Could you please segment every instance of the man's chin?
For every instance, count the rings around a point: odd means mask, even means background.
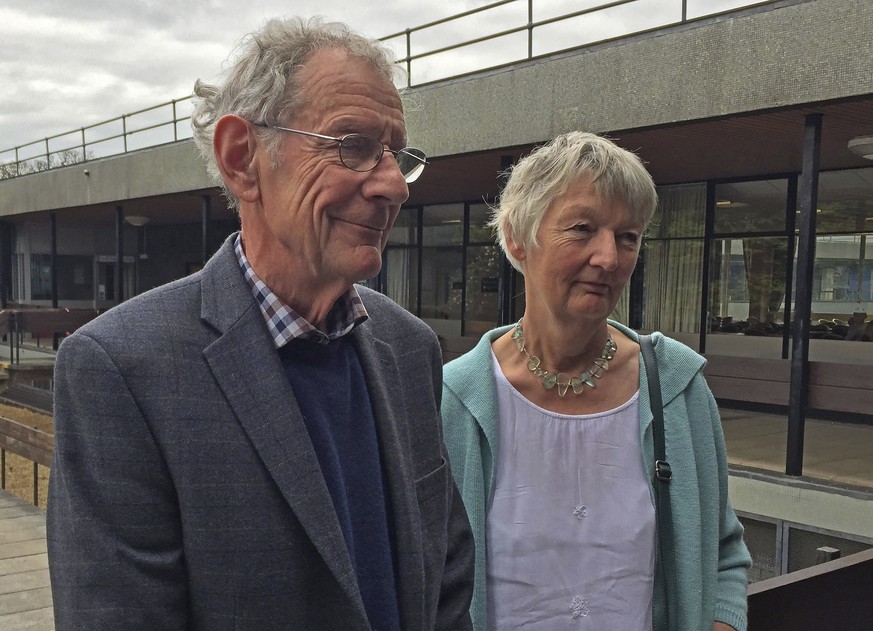
[[[355,265],[355,271],[354,276],[359,280],[367,280],[378,276],[382,267],[382,260],[381,253],[364,257],[360,257],[357,265]]]

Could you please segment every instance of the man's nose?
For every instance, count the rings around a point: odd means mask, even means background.
[[[364,194],[368,197],[377,196],[388,200],[394,204],[401,204],[409,198],[409,189],[395,157],[391,152],[385,151],[376,167],[370,172],[364,187]]]

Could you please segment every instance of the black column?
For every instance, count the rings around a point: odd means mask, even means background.
[[[715,210],[716,206],[715,185],[712,181],[707,182],[704,236],[703,260],[702,271],[702,298],[700,314],[700,332],[698,353],[706,354],[706,344],[710,329],[710,316],[716,315],[711,313],[712,299],[710,294],[711,282],[712,249],[713,243]]]
[[[13,225],[5,221],[0,221],[0,307],[5,309],[7,305],[7,301],[12,298],[12,267],[14,243],[13,235],[14,231]]]
[[[58,284],[57,238],[57,226],[56,215],[53,211],[50,215],[50,241],[51,239],[50,249],[51,263],[50,261],[51,283],[51,300],[52,308],[57,309],[59,305]],[[52,337],[52,345],[54,350],[59,349],[60,337],[59,332],[53,332]]]
[[[50,212],[50,253],[51,259],[50,263],[51,283],[51,300],[52,308],[58,308],[58,288],[57,275],[58,271],[57,260],[57,228],[56,213]]]
[[[798,199],[799,204],[796,283],[791,364],[786,461],[786,475],[802,476],[805,416],[808,403],[809,363],[809,340],[812,294],[812,286],[816,244],[815,225],[819,168],[822,114],[811,114],[806,116],[803,149],[803,165],[799,183]]]
[[[124,239],[124,214],[122,205],[116,205],[116,255],[115,280],[116,304],[120,304],[123,300],[123,277],[124,249],[123,245]]]

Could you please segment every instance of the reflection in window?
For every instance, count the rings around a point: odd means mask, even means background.
[[[785,237],[768,238],[721,239],[714,241],[712,249],[710,292],[710,327],[712,331],[731,333],[741,332],[767,334],[781,334],[784,320],[788,243]]]
[[[499,276],[500,260],[497,246],[480,246],[478,247],[469,247],[467,253],[467,287],[464,336],[479,336],[494,327],[498,320]]]
[[[463,261],[463,251],[461,247],[453,248],[423,248],[422,253],[422,285],[421,289],[422,299],[420,316],[440,335],[461,335],[461,318],[463,287],[462,273]]]
[[[816,216],[817,236],[812,291],[812,336],[827,339],[842,339],[856,341],[873,341],[873,224],[873,168],[863,168],[822,173],[819,178],[818,201]]]
[[[417,243],[418,235],[418,218],[419,212],[418,208],[401,208],[401,209],[389,234],[388,245],[412,245]]]
[[[643,329],[672,332],[699,332],[703,269],[703,239],[690,237],[702,237],[705,223],[706,185],[685,186],[663,187],[659,189],[659,207],[650,229],[651,238],[644,244],[645,274]]]
[[[469,208],[470,221],[469,238],[469,242],[474,243],[482,242],[489,243],[494,243],[495,241],[493,230],[487,226],[491,216],[491,212],[490,207],[486,204],[482,203],[480,204],[471,204]]]
[[[389,297],[403,307],[413,313],[417,313],[418,285],[418,250],[411,248],[403,248],[389,247],[386,251],[386,292]]]
[[[52,298],[51,287],[51,255],[45,254],[31,254],[31,300],[49,300]]]
[[[870,234],[854,235],[837,235],[817,237],[816,256],[813,274],[812,303],[812,312],[814,324],[813,333],[820,333],[822,337],[856,340],[873,341],[873,320],[866,322],[873,307],[873,250],[870,246]]]
[[[714,220],[714,230],[716,234],[726,234],[772,232],[782,232],[786,229],[787,179],[765,180],[718,184],[715,189],[716,201]]]
[[[57,255],[57,277],[58,299],[63,300],[78,300],[91,301],[94,297],[94,280],[93,257],[84,255]],[[31,300],[51,300],[51,254],[32,254],[31,259]]]
[[[836,233],[873,233],[873,168],[866,168],[822,173],[819,178],[818,201],[816,220],[816,230],[817,234]]]
[[[423,244],[426,246],[463,244],[463,234],[464,208],[463,204],[443,204],[426,206],[423,211]]]

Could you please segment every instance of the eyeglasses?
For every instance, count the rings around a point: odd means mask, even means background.
[[[428,162],[425,153],[420,149],[409,147],[396,151],[386,147],[380,140],[366,135],[356,133],[348,134],[340,138],[273,125],[264,122],[252,123],[257,126],[311,137],[338,143],[339,157],[343,165],[352,171],[365,172],[375,169],[386,151],[394,155],[400,170],[406,182],[411,183],[418,179]]]

